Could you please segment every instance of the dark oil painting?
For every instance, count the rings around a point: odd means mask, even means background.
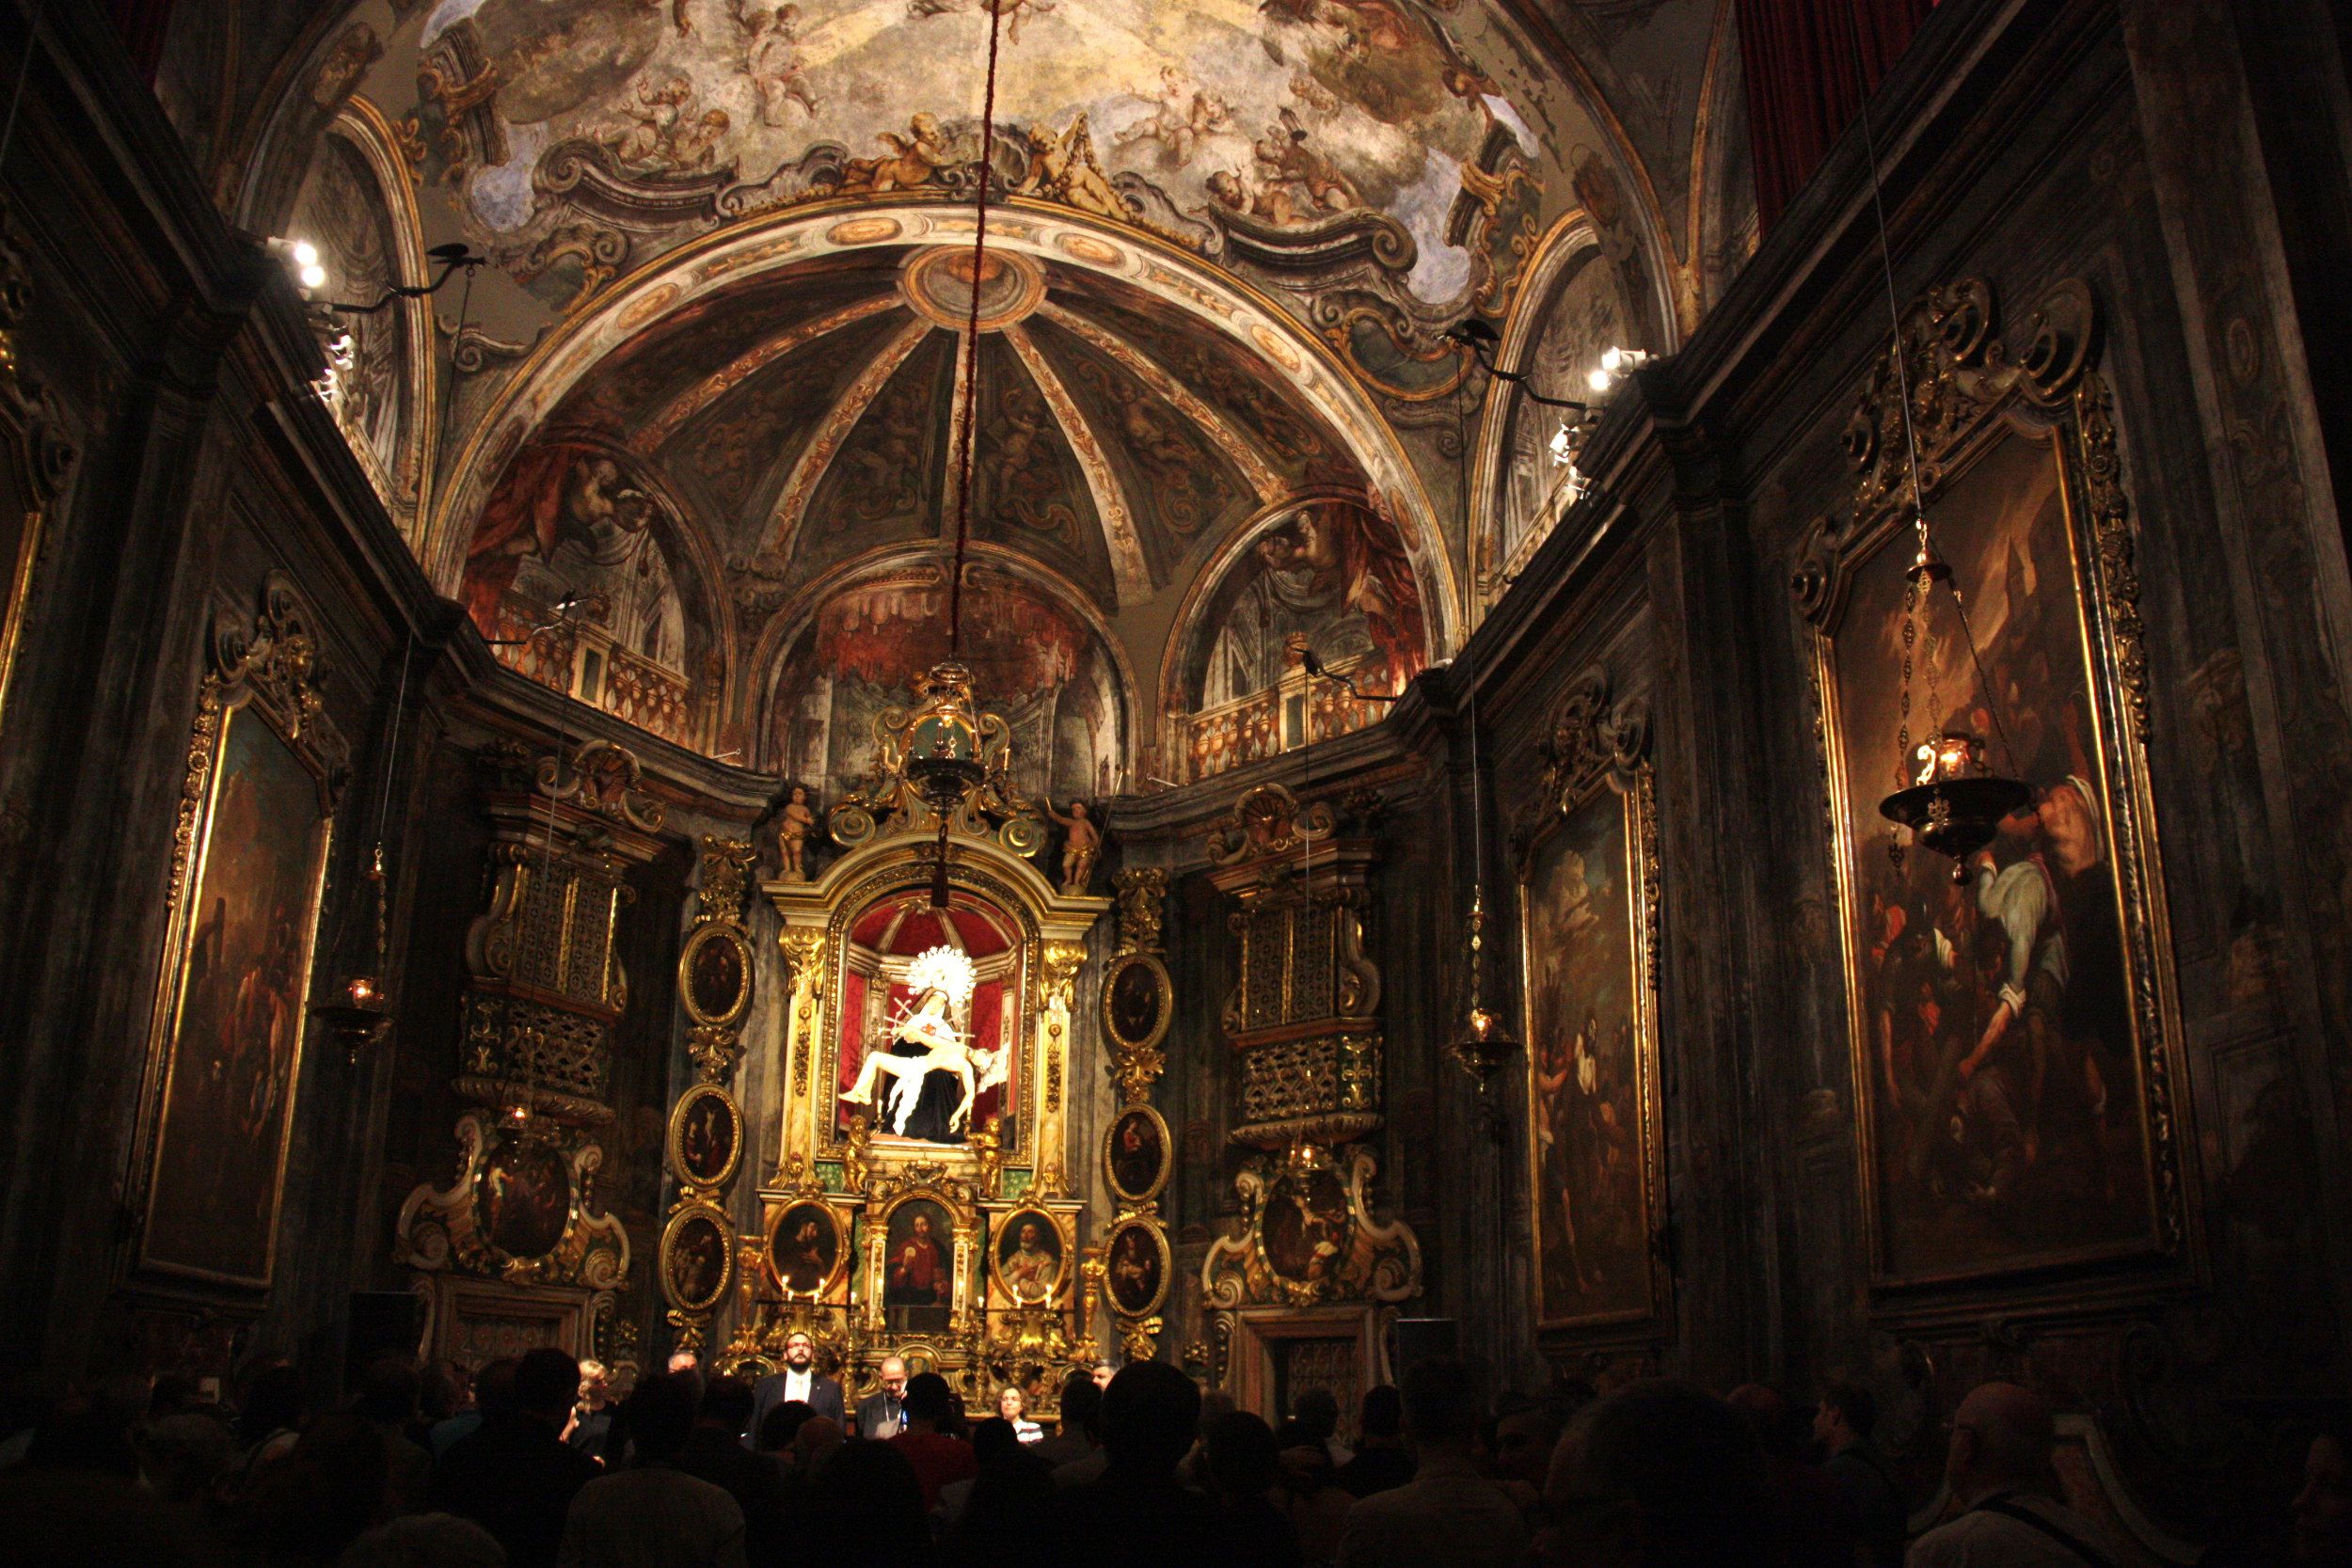
[[[1108,1264],[1108,1289],[1114,1304],[1120,1312],[1133,1316],[1149,1312],[1158,1301],[1165,1279],[1164,1259],[1152,1229],[1141,1223],[1121,1226],[1110,1242]]]
[[[686,1107],[679,1125],[679,1161],[682,1173],[694,1182],[707,1185],[719,1183],[733,1164],[739,1135],[739,1120],[734,1103],[722,1093],[706,1093],[695,1096]]]
[[[516,1259],[532,1259],[553,1251],[567,1227],[572,1196],[570,1174],[560,1152],[547,1144],[511,1139],[501,1144],[486,1160],[477,1182],[477,1212],[483,1231],[494,1246]]]
[[[1051,1297],[1062,1273],[1063,1255],[1058,1229],[1048,1216],[1038,1211],[1022,1211],[1008,1217],[1000,1227],[996,1245],[997,1268],[1006,1290],[1018,1302],[1041,1302]]]
[[[673,1300],[691,1308],[705,1308],[714,1303],[725,1288],[729,1267],[726,1232],[706,1213],[692,1213],[683,1220],[672,1236],[664,1267]]]
[[[327,832],[313,774],[259,714],[234,708],[224,715],[214,800],[201,836],[202,861],[194,879],[176,1024],[171,1032],[145,1245],[149,1264],[254,1285],[268,1283],[300,1055],[316,901]]]
[[[779,1218],[771,1240],[771,1259],[785,1289],[801,1295],[817,1292],[833,1275],[840,1255],[841,1237],[838,1223],[832,1210],[822,1203],[806,1202],[791,1205]]]
[[[1531,848],[1523,892],[1533,1177],[1539,1324],[1560,1326],[1645,1315],[1652,1307],[1648,1206],[1645,1188],[1643,1028],[1626,797],[1600,784]]]
[[[1110,1135],[1108,1166],[1115,1193],[1123,1199],[1139,1200],[1153,1193],[1168,1157],[1161,1125],[1153,1115],[1143,1108],[1131,1108],[1117,1117]]]
[[[1952,863],[1915,846],[1895,864],[1879,800],[1906,782],[1897,746],[1907,531],[1860,563],[1829,651],[1843,784],[1846,933],[1857,1091],[1865,1100],[1881,1279],[1918,1283],[2132,1249],[2147,1243],[2153,1221],[2136,1023],[2116,873],[2117,840],[2078,576],[2058,466],[2045,444],[2007,435],[1958,480],[1930,515],[1937,546],[1963,585],[1979,658],[1972,657],[1946,602],[1920,640],[1910,736],[1954,726],[1984,738],[1993,767],[2027,784],[2033,796],[1954,881]]]

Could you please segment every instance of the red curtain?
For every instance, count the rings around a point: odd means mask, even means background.
[[[1768,233],[1931,11],[1936,0],[1735,0],[1743,61],[1760,228]]]
[[[156,75],[174,0],[107,0],[113,20],[138,75],[151,86]]]

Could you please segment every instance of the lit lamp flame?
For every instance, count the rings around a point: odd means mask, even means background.
[[[1485,912],[1482,886],[1474,888],[1468,942],[1470,999],[1462,1029],[1446,1046],[1447,1054],[1480,1084],[1482,1096],[1493,1078],[1520,1048],[1500,1015],[1484,1006],[1482,978]]]
[[[1883,816],[1911,830],[1919,844],[1954,861],[1953,880],[1965,881],[1967,859],[1993,842],[2002,819],[2026,807],[2033,796],[2025,783],[1996,775],[1986,761],[1984,743],[1979,736],[1950,730],[1916,747],[1911,760],[1916,764],[1913,785],[1887,797],[1879,806]]]

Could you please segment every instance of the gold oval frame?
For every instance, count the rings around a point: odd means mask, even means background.
[[[1104,1037],[1117,1049],[1127,1053],[1155,1048],[1165,1039],[1172,1023],[1173,984],[1163,960],[1154,953],[1137,952],[1121,955],[1112,959],[1104,971],[1097,1010]],[[1146,968],[1154,975],[1158,1013],[1154,1026],[1141,1038],[1131,1038],[1120,1032],[1114,1017],[1113,997],[1122,976],[1138,968]]]
[[[1061,1298],[1072,1273],[1074,1239],[1060,1218],[1039,1206],[1027,1205],[1008,1211],[997,1227],[993,1228],[986,1250],[989,1277],[1007,1299],[1021,1307],[1050,1307]],[[1043,1221],[1054,1235],[1060,1250],[1057,1271],[1042,1298],[1025,1298],[1013,1289],[1004,1275],[1001,1265],[1001,1245],[1004,1235],[1018,1222],[1032,1214]]]
[[[1152,1201],[1164,1191],[1172,1175],[1174,1153],[1171,1132],[1164,1117],[1151,1104],[1138,1102],[1121,1108],[1112,1117],[1104,1133],[1101,1159],[1106,1188],[1118,1202],[1139,1205]],[[1149,1117],[1160,1139],[1161,1155],[1152,1182],[1143,1191],[1132,1191],[1120,1185],[1115,1172],[1112,1145],[1120,1125],[1131,1116],[1136,1113]]]
[[[822,1197],[803,1196],[790,1199],[774,1212],[773,1223],[764,1227],[764,1259],[768,1274],[787,1299],[820,1301],[834,1291],[854,1261],[853,1223]],[[795,1290],[784,1279],[776,1260],[780,1235],[787,1218],[806,1207],[820,1211],[834,1229],[835,1257],[829,1271],[809,1292]]]
[[[1162,1311],[1172,1286],[1173,1262],[1172,1250],[1163,1228],[1154,1221],[1139,1215],[1130,1215],[1115,1224],[1105,1239],[1104,1256],[1105,1269],[1104,1289],[1115,1314],[1127,1320],[1147,1318]],[[1138,1230],[1152,1238],[1159,1260],[1159,1280],[1157,1289],[1147,1306],[1140,1308],[1130,1308],[1121,1303],[1109,1271],[1122,1234]]]
[[[681,951],[676,969],[679,994],[691,1022],[701,1025],[726,1026],[739,1021],[750,1006],[754,987],[754,955],[748,939],[734,927],[714,922],[691,934]],[[692,964],[705,947],[714,942],[724,942],[735,947],[742,978],[731,1006],[722,1012],[706,1012],[696,996],[692,981]]]
[[[678,1311],[698,1316],[712,1312],[725,1300],[736,1279],[735,1231],[724,1212],[713,1203],[696,1198],[680,1207],[665,1225],[657,1254],[663,1297]],[[675,1290],[671,1261],[683,1230],[696,1220],[707,1220],[718,1231],[722,1240],[722,1271],[718,1283],[707,1298],[695,1301],[681,1299]]]
[[[739,1167],[744,1147],[745,1120],[741,1107],[723,1086],[715,1084],[699,1084],[689,1089],[673,1106],[666,1139],[666,1152],[671,1172],[682,1184],[693,1189],[713,1191],[724,1188]],[[690,1171],[685,1162],[680,1141],[688,1108],[698,1101],[715,1098],[726,1104],[734,1122],[733,1139],[725,1166],[715,1176],[707,1178]]]

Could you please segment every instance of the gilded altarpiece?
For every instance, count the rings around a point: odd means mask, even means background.
[[[460,998],[460,1053],[453,1087],[467,1106],[454,1126],[458,1151],[453,1181],[413,1189],[398,1218],[394,1256],[420,1273],[419,1291],[431,1303],[434,1353],[470,1363],[547,1342],[619,1366],[634,1362],[635,1344],[619,1308],[630,1261],[623,1223],[601,1208],[597,1188],[611,1123],[613,1032],[628,1003],[628,981],[616,954],[620,913],[633,900],[628,875],[659,854],[663,808],[642,789],[638,762],[621,747],[592,741],[563,759],[501,740],[477,754],[484,809],[492,825],[490,905],[467,936],[468,984]]]
[[[1041,805],[1011,790],[1009,738],[1001,720],[983,715],[985,777],[946,821],[914,791],[901,767],[914,716],[892,709],[876,721],[880,765],[864,790],[831,806],[824,825],[838,855],[821,868],[761,884],[778,917],[787,987],[773,1064],[778,1101],[748,1110],[771,1162],[758,1181],[758,1228],[738,1249],[735,1327],[719,1362],[752,1373],[772,1369],[788,1333],[808,1331],[853,1400],[871,1389],[885,1353],[946,1375],[976,1402],[1008,1383],[1028,1391],[1032,1410],[1048,1409],[1062,1369],[1090,1361],[1096,1350],[1086,1286],[1101,1270],[1079,1245],[1087,1171],[1073,1170],[1069,1147],[1071,1086],[1083,1058],[1076,993],[1089,934],[1111,900],[1057,887],[1032,862],[1049,840]]]
[[[1381,1377],[1384,1325],[1422,1289],[1419,1242],[1407,1225],[1379,1218],[1371,1195],[1377,1157],[1360,1141],[1385,1123],[1380,971],[1367,952],[1365,935],[1379,798],[1354,791],[1339,804],[1300,802],[1279,784],[1248,790],[1211,833],[1212,882],[1237,905],[1229,919],[1240,950],[1240,976],[1223,1012],[1223,1028],[1235,1055],[1232,1140],[1255,1148],[1235,1178],[1243,1214],[1237,1232],[1212,1241],[1199,1275],[1210,1342],[1202,1350],[1211,1375],[1248,1408],[1267,1408],[1309,1386],[1327,1386],[1347,1409],[1352,1396]]]

